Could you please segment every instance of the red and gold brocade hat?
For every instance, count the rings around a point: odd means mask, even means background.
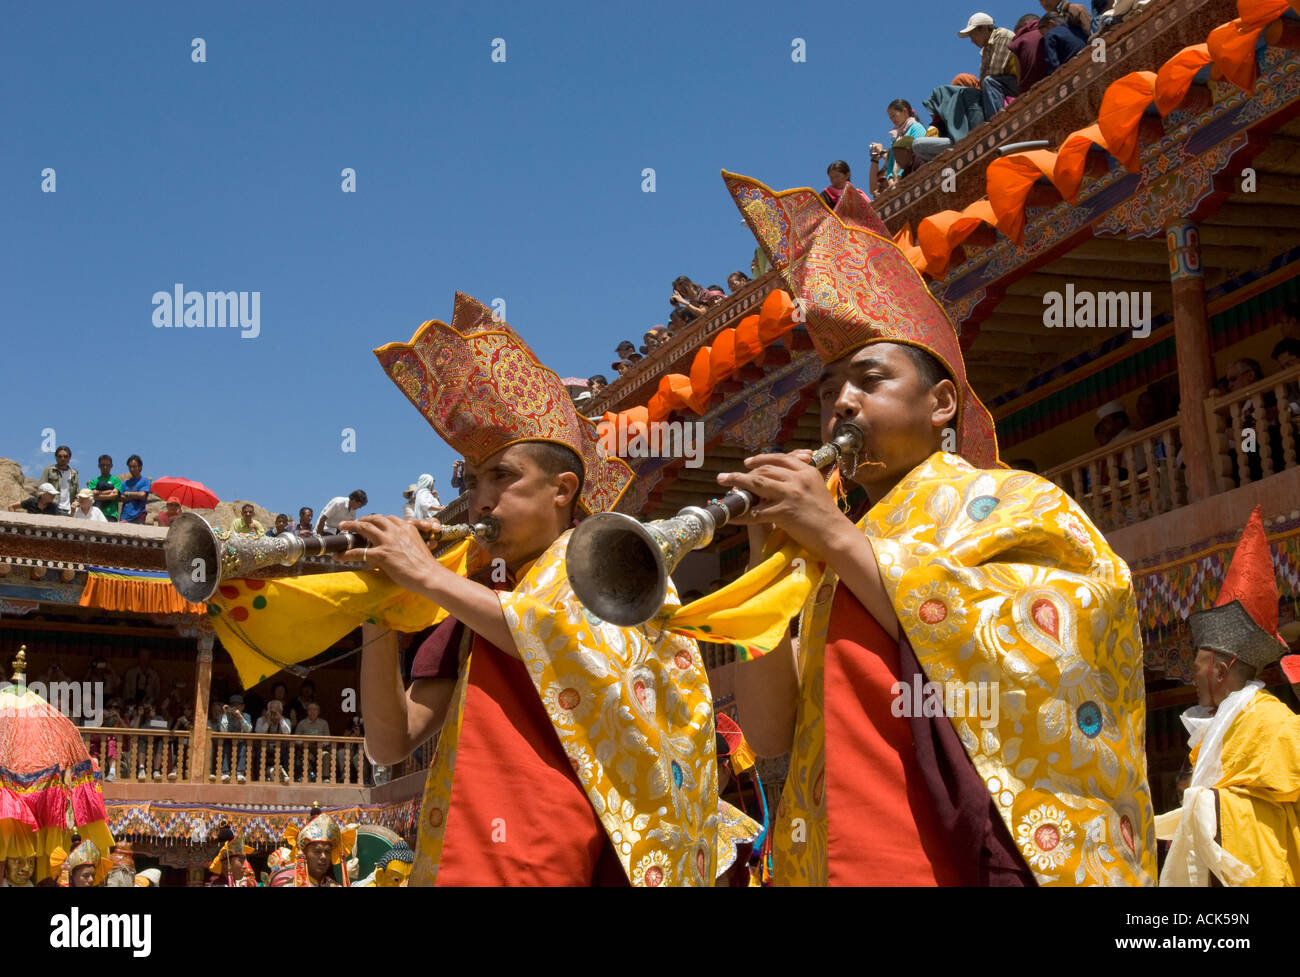
[[[864,195],[847,187],[833,212],[813,189],[803,188],[778,192],[751,178],[723,171],[722,175],[734,201],[774,267],[782,274],[796,299],[803,299],[808,333],[821,359],[828,364],[872,342],[890,342],[917,346],[932,354],[944,365],[957,386],[959,401],[957,422],[958,452],[979,469],[999,466],[993,418],[969,386],[956,330],[943,307],[890,236]]]
[[[423,324],[408,343],[390,343],[373,351],[388,375],[445,441],[475,467],[513,444],[530,441],[554,442],[574,450],[585,466],[583,486],[578,502],[588,513],[611,511],[629,485],[634,474],[626,462],[601,451],[596,425],[577,413],[567,390],[556,373],[541,364],[529,346],[505,323],[477,300],[457,292],[451,326],[434,319]]]

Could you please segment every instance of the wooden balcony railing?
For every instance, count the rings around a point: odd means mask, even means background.
[[[209,747],[201,769],[209,783],[249,784],[357,787],[373,784],[376,774],[364,752],[364,740],[360,737],[318,737],[273,734],[209,732]],[[82,729],[82,736],[107,781],[125,783],[189,781],[195,756],[190,732],[118,728]]]
[[[1044,476],[1069,493],[1083,508],[1095,525],[1104,532],[1179,508],[1188,502],[1184,475],[1178,464],[1180,442],[1178,421],[1175,417],[1044,472]]]
[[[1208,398],[1205,407],[1212,444],[1217,490],[1223,492],[1297,466],[1297,443],[1300,439],[1300,365],[1294,365],[1233,393]]]
[[[191,737],[190,732],[128,728],[88,728],[80,731],[91,756],[97,760],[105,780],[125,783],[169,780],[188,780]]]

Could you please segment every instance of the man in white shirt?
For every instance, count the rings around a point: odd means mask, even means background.
[[[94,492],[89,489],[81,489],[76,495],[76,505],[73,510],[72,517],[80,519],[86,519],[91,521],[108,522],[102,511],[94,505]]]
[[[336,497],[330,500],[322,510],[317,522],[317,535],[333,535],[339,533],[339,526],[342,522],[356,519],[355,513],[368,502],[366,493],[358,488],[346,497]]]

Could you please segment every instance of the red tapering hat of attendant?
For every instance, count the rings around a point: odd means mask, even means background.
[[[434,319],[423,324],[408,343],[391,343],[374,351],[386,373],[448,444],[475,467],[513,444],[530,441],[553,442],[572,449],[583,462],[584,474],[579,503],[588,513],[611,511],[630,484],[633,474],[627,463],[602,451],[596,425],[575,411],[570,394],[557,374],[541,364],[532,350],[512,328],[481,303],[463,293],[456,293],[451,326]]]
[[[1259,670],[1275,662],[1289,649],[1278,631],[1278,610],[1279,596],[1273,564],[1262,521],[1260,507],[1256,506],[1252,512],[1233,555],[1224,583],[1213,608],[1191,615],[1189,621],[1197,649],[1206,648],[1235,657]]]
[[[723,178],[735,202],[773,266],[782,274],[796,299],[803,299],[808,333],[823,362],[832,362],[872,342],[891,342],[916,346],[932,354],[947,370],[957,388],[960,409],[957,418],[958,452],[978,468],[999,466],[993,419],[968,383],[956,328],[864,196],[846,188],[833,212],[810,187],[776,192],[756,180],[723,171]]]

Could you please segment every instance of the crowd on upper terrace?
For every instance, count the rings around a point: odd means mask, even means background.
[[[983,11],[973,14],[958,35],[968,38],[980,51],[979,74],[959,73],[948,84],[936,86],[922,104],[931,119],[927,128],[906,98],[893,99],[886,108],[890,123],[889,144],[871,143],[868,191],[886,188],[935,158],[1027,92],[1089,46],[1090,42],[1144,7],[1150,0],[1086,0],[1083,4],[1062,0],[1040,0],[1043,12],[1029,12],[1018,18],[1012,28],[998,27],[993,17]]]

